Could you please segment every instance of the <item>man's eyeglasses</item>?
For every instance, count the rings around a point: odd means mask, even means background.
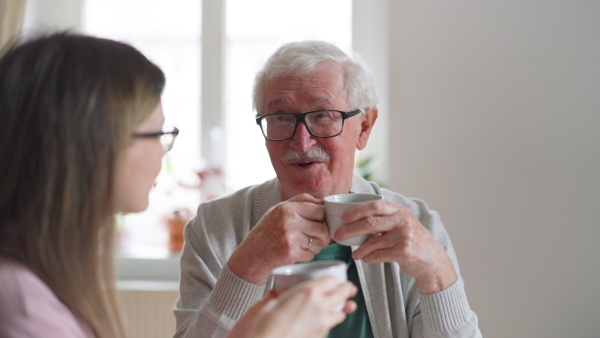
[[[265,115],[256,117],[256,122],[260,127],[265,138],[272,141],[282,141],[292,138],[295,134],[299,121],[304,122],[310,134],[315,137],[322,138],[328,138],[337,136],[342,133],[345,119],[349,118],[358,114],[364,110],[358,109],[350,112],[346,112],[335,110],[322,110],[296,114],[288,113],[281,113]]]
[[[163,127],[163,131],[159,132],[145,133],[135,133],[132,135],[133,137],[152,138],[159,138],[163,148],[163,151],[166,152],[170,151],[172,149],[174,142],[176,138],[179,133],[179,129],[175,127]]]

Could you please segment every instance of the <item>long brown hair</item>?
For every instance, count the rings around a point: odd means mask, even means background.
[[[66,33],[56,33],[16,45],[6,51],[0,62],[0,255],[19,261],[39,276],[80,320],[86,323],[97,337],[119,337],[124,335],[115,294],[113,261],[115,230],[115,173],[119,157],[129,144],[133,130],[148,116],[159,101],[165,81],[162,71],[131,46],[114,41]]]

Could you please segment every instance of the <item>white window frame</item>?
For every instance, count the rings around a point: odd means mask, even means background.
[[[389,65],[387,15],[389,5],[387,0],[353,0],[352,38],[354,50],[361,55],[373,70],[380,99],[378,121],[371,135],[368,146],[363,152],[367,154],[375,154],[381,160],[375,175],[382,181],[387,181],[388,126],[388,69]],[[201,156],[209,161],[215,161],[222,165],[222,158],[215,158],[215,154],[225,154],[224,142],[218,143],[216,151],[213,145],[211,150],[211,136],[222,131],[224,124],[224,109],[225,15],[226,1],[202,0],[202,18],[201,75],[201,111],[206,113],[201,115]],[[46,30],[61,30],[70,29],[76,31],[81,31],[81,17],[74,13],[81,12],[81,0],[55,0],[53,8],[71,9],[59,11],[48,11],[48,2],[44,0],[29,0],[26,8],[25,31]],[[178,260],[171,256],[163,259],[155,257],[151,258],[133,258],[144,262],[144,264],[130,264],[132,257],[117,257],[117,266],[127,266],[127,269],[118,269],[119,280],[143,279],[178,280]],[[156,276],[157,266],[163,266],[158,270],[165,271],[160,276]]]

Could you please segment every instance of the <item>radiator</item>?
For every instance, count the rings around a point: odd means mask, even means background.
[[[172,337],[175,331],[175,321],[172,309],[179,295],[178,291],[168,290],[128,290],[120,289],[118,294],[125,326],[127,337],[134,338],[161,338]]]

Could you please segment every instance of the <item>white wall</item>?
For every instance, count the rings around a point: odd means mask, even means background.
[[[382,182],[386,181],[389,176],[387,159],[385,155],[388,151],[389,99],[389,73],[388,69],[389,63],[389,42],[388,30],[389,24],[387,18],[388,0],[352,0],[353,5],[352,32],[352,39],[353,51],[362,57],[368,65],[374,75],[375,85],[380,101],[378,105],[379,113],[378,118],[370,137],[367,147],[358,154],[363,160],[373,155],[376,159],[371,166],[367,170],[370,174],[369,179]]]
[[[390,132],[389,159],[390,187],[407,195],[424,198],[432,208],[440,212],[456,247],[471,306],[478,313],[484,337],[594,337],[600,333],[600,219],[600,33],[600,1],[527,0],[481,1],[456,0],[452,1],[390,1]]]

